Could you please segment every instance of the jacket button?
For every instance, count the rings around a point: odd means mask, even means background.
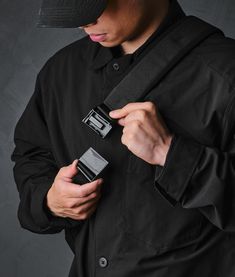
[[[100,267],[104,267],[103,268],[107,266],[108,264],[108,262],[106,258],[105,257],[101,257],[99,260],[99,263]]]
[[[114,70],[118,71],[120,68],[119,64],[118,63],[114,63],[113,66]]]

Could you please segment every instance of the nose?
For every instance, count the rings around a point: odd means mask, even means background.
[[[93,22],[85,25],[83,25],[78,28],[82,29],[87,28],[96,24],[98,22],[96,21]]]

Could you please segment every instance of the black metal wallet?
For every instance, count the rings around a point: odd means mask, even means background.
[[[77,166],[78,170],[79,170],[77,175],[73,178],[73,181],[78,184],[83,184],[94,181],[96,179],[101,176],[101,174],[109,163],[98,153],[91,147],[79,158]]]

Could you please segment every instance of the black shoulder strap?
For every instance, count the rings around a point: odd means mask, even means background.
[[[194,16],[187,16],[176,24],[175,24],[164,33],[163,36],[154,46],[133,68],[111,92],[104,102],[105,105],[111,110],[121,108],[128,103],[139,101],[145,97],[151,89],[159,83],[165,75],[193,49],[201,42],[213,34],[222,31],[217,28]]]
[[[96,132],[104,139],[112,129],[116,121],[109,117],[109,111],[112,110],[121,108],[131,102],[135,102],[143,100],[151,91],[152,88],[158,85],[161,81],[168,73],[172,69],[194,48],[204,40],[213,34],[221,31],[215,27],[193,16],[186,16],[176,24],[173,24],[167,31],[163,33],[157,42],[150,47],[152,47],[148,53],[140,59],[140,60],[111,92],[103,103],[91,110],[83,120],[83,122]]]

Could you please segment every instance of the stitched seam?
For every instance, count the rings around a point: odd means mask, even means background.
[[[206,62],[203,57],[203,56],[197,53],[193,53],[193,54],[195,57],[199,57],[203,64],[207,66],[207,68],[216,73],[225,81],[229,84],[229,87],[230,85],[233,91],[235,88],[235,83],[234,85],[231,79],[228,74],[220,72],[220,71],[213,67],[211,63]]]
[[[235,94],[232,94],[230,101],[229,100],[223,116],[223,124],[221,125],[225,126],[227,125],[228,127],[229,123],[229,118],[230,120],[229,116],[230,112],[231,111],[233,106],[234,106],[235,96]],[[235,89],[234,87],[232,91],[234,91],[235,93]]]
[[[189,173],[183,185],[184,190],[181,193],[181,197],[180,195],[179,202],[180,200],[184,194],[188,186],[187,184],[189,183],[193,175],[195,170],[196,170],[196,166],[197,166],[200,159],[202,155],[204,149],[202,146],[198,154],[192,167],[192,169],[190,173],[190,175]]]
[[[177,135],[174,135],[169,149],[168,152],[166,159],[165,164],[162,169],[157,179],[160,181],[162,178],[162,174],[163,176],[165,172],[167,167],[168,167],[169,162],[170,158],[170,156],[173,150],[178,142],[177,141]],[[157,181],[156,179],[155,181]]]
[[[231,97],[229,97],[229,100],[224,111],[222,122],[221,121],[222,126],[228,126],[229,124],[229,116],[226,115],[229,115],[232,108],[234,104],[235,96],[232,92],[235,92],[235,83],[234,85],[230,77],[225,72],[224,74],[216,69],[211,64],[206,62],[203,57],[203,56],[197,53],[193,53],[193,54],[195,57],[199,57],[202,62],[206,67],[220,76],[223,80],[227,82],[231,89]]]
[[[202,222],[199,223],[199,224],[191,229],[189,230],[191,231],[186,233],[188,234],[184,234],[179,236],[175,239],[169,239],[160,244],[155,245],[152,241],[147,241],[138,237],[137,235],[133,234],[133,232],[132,231],[125,228],[125,233],[130,236],[137,241],[138,241],[153,249],[158,251],[162,251],[176,247],[176,246],[185,242],[188,242],[188,239],[192,239],[193,238],[200,233],[200,232],[202,228]]]

